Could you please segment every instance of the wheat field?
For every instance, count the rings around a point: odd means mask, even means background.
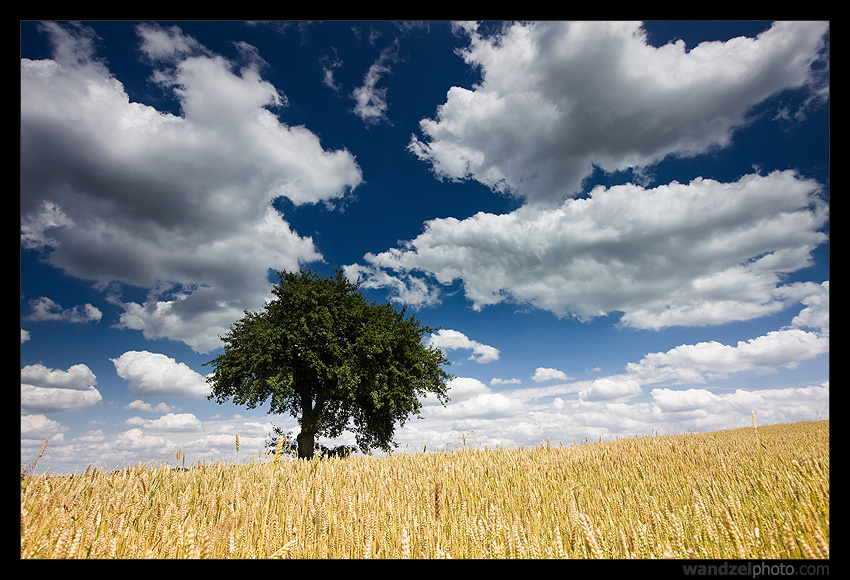
[[[200,463],[179,471],[166,465],[137,465],[111,471],[90,468],[74,475],[21,475],[21,558],[616,558],[802,558],[829,558],[829,421],[819,421],[757,427],[753,416],[753,427],[688,435],[654,435],[613,441],[513,449],[485,449],[466,444],[455,451],[396,454],[384,457],[358,456],[307,461],[268,456],[245,462]]]

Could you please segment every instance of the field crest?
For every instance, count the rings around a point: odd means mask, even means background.
[[[485,449],[465,447],[453,451],[323,460],[207,464],[180,471],[166,466],[136,466],[113,472],[94,469],[72,476],[42,475],[21,479],[21,558],[565,558],[829,558],[829,421],[818,421],[686,435],[652,436],[572,446],[543,445],[524,449]]]

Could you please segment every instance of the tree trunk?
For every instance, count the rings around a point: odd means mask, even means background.
[[[314,454],[315,442],[315,436],[314,432],[308,432],[303,427],[297,437],[298,453],[298,458],[308,459],[312,459]]]
[[[302,415],[299,422],[301,429],[297,438],[299,458],[308,459],[312,459],[314,455],[315,445],[315,435],[318,430],[324,398],[322,395],[321,385],[318,385],[314,388],[305,388],[301,393],[301,399]],[[314,405],[311,395],[315,391],[319,392]]]

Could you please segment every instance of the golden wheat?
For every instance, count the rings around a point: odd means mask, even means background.
[[[136,465],[112,472],[89,468],[73,475],[21,475],[21,558],[710,558],[829,558],[829,422],[825,421],[755,427],[751,428],[691,435],[653,436],[570,446],[488,450],[466,446],[454,451],[393,455],[386,457],[354,456],[347,459],[281,460],[279,449],[271,461],[199,463],[189,469]]]

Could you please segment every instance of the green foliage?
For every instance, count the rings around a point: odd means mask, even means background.
[[[349,282],[339,270],[333,277],[324,277],[309,271],[278,273],[280,281],[272,290],[275,298],[259,312],[245,312],[224,337],[224,353],[207,363],[215,369],[207,379],[213,388],[209,398],[221,403],[230,398],[236,404],[254,408],[259,404],[270,403],[269,413],[288,413],[297,418],[301,427],[298,443],[300,457],[312,457],[315,436],[338,437],[345,430],[352,431],[361,450],[373,448],[389,450],[396,423],[402,425],[411,414],[419,415],[421,397],[433,392],[441,403],[448,401],[446,382],[452,378],[441,366],[450,364],[441,350],[424,346],[423,335],[438,330],[423,326],[403,308],[399,310],[391,305],[367,302],[356,284]]]

